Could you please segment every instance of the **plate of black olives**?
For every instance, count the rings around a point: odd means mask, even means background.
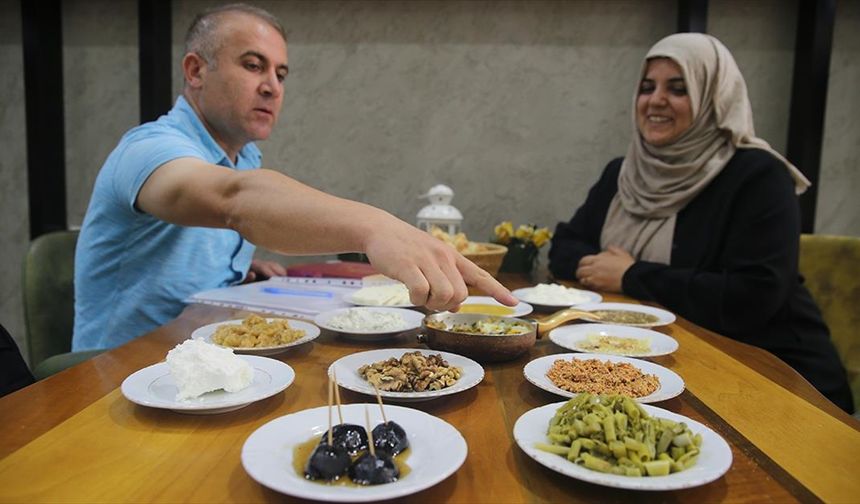
[[[365,502],[402,497],[433,486],[453,474],[464,463],[468,450],[466,441],[456,428],[439,418],[415,409],[391,405],[372,404],[351,404],[336,408],[325,406],[300,411],[270,421],[252,433],[243,446],[241,457],[244,468],[253,479],[265,486],[281,493],[297,497],[334,502]]]

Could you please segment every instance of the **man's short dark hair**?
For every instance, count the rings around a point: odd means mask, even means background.
[[[242,3],[235,3],[207,9],[196,16],[188,29],[185,40],[185,53],[195,53],[202,57],[207,64],[214,67],[216,63],[216,55],[222,42],[216,36],[223,15],[228,13],[235,12],[252,15],[272,26],[282,37],[286,42],[286,34],[282,24],[274,15],[263,9]]]

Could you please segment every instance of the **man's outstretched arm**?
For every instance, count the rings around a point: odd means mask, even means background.
[[[412,303],[434,309],[455,308],[467,295],[467,285],[478,288],[505,304],[513,305],[517,302],[506,288],[449,246],[386,212],[372,206],[326,194],[275,171],[265,169],[238,171],[207,163],[195,158],[180,158],[164,164],[153,172],[139,192],[136,205],[141,210],[167,222],[183,225],[233,229],[253,243],[273,251],[288,254],[323,254],[345,252],[364,252],[379,272],[401,281],[409,288]]]

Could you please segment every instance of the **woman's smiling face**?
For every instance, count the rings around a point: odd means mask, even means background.
[[[656,146],[663,146],[673,143],[692,125],[692,108],[684,77],[678,64],[667,58],[655,58],[648,61],[644,77],[640,83],[636,105],[637,126],[642,137],[647,143]]]

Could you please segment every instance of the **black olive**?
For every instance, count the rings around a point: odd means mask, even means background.
[[[397,481],[400,472],[389,455],[383,453],[379,453],[375,456],[369,453],[365,453],[356,460],[349,468],[348,474],[354,483],[364,485],[372,485],[389,483]]]
[[[366,429],[361,426],[353,424],[340,424],[332,427],[332,445],[343,448],[348,454],[353,455],[368,448],[368,439]],[[321,444],[328,444],[328,431],[322,435]]]
[[[304,473],[306,478],[311,480],[322,479],[329,481],[337,479],[346,472],[350,464],[351,460],[347,453],[343,448],[326,444],[319,444],[309,458],[306,465]]]
[[[372,436],[375,448],[385,452],[393,456],[402,452],[409,447],[409,442],[404,429],[398,423],[391,421],[378,424],[372,431]]]

